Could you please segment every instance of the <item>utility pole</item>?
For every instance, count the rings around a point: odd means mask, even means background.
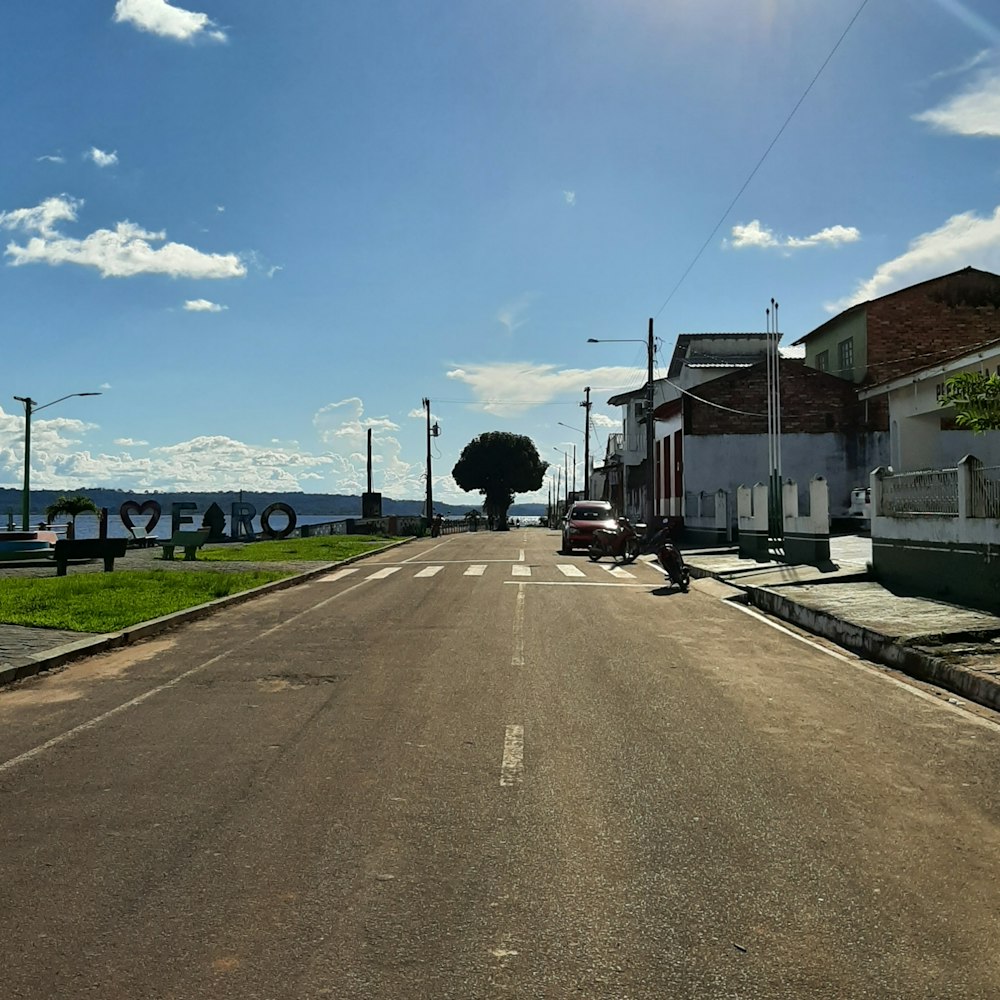
[[[578,404],[585,408],[585,435],[583,499],[589,499],[590,471],[589,435],[590,423],[590,411],[591,407],[590,394],[591,390],[589,386],[584,389],[585,395],[585,402]]]
[[[651,535],[654,530],[655,504],[655,486],[656,480],[654,464],[654,422],[653,413],[654,391],[653,379],[654,359],[654,319],[650,318],[648,324],[647,350],[648,354],[647,379],[647,417],[646,440],[647,474],[647,492],[645,508],[645,513],[647,528],[647,534]]]
[[[430,400],[424,397],[422,402],[426,412],[427,437],[426,458],[426,506],[425,515],[429,526],[433,519],[432,465],[431,446],[431,439],[440,435],[440,427],[436,421],[432,427],[431,422]]]

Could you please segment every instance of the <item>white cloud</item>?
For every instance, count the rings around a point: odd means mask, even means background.
[[[105,277],[128,277],[140,274],[164,274],[173,277],[216,279],[240,277],[246,274],[246,266],[237,254],[205,253],[187,245],[171,242],[155,247],[151,244],[166,240],[165,232],[150,232],[128,221],[118,222],[114,229],[99,229],[82,239],[65,236],[54,228],[58,222],[75,221],[82,201],[63,195],[47,199],[38,206],[0,213],[0,227],[36,234],[24,246],[11,241],[4,252],[14,266],[35,263],[59,264],[66,263],[95,268]]]
[[[419,496],[426,490],[422,464],[407,462],[401,458],[402,445],[392,432],[400,427],[388,417],[365,417],[363,400],[355,396],[323,407],[314,414],[313,423],[321,440],[330,448],[336,463],[333,471],[334,487],[337,492],[360,493],[367,490],[367,430],[372,429],[373,484],[376,490],[395,498]],[[410,412],[411,417],[424,410]]]
[[[575,206],[576,202],[576,191],[565,190],[562,192],[564,201],[568,206]]]
[[[590,385],[594,391],[612,391],[644,381],[645,373],[635,368],[617,367],[602,367],[590,369],[557,369],[555,365],[509,362],[468,365],[447,371],[447,377],[467,385],[486,412],[499,416],[516,416],[559,397],[566,396],[582,396],[584,387]]]
[[[592,412],[591,417],[591,423],[597,427],[611,429],[620,429],[622,425],[622,416],[614,417],[598,412]]]
[[[7,212],[0,212],[0,227],[28,232],[36,231],[46,238],[55,234],[55,225],[60,221],[75,221],[77,209],[84,203],[64,195],[46,198],[40,205],[30,208],[18,209]]]
[[[50,162],[58,164],[65,164],[65,157],[59,154],[45,154],[36,157],[36,162]]]
[[[506,329],[509,334],[524,324],[524,314],[537,297],[537,293],[524,293],[511,302],[501,307],[497,314],[497,319]]]
[[[118,158],[117,151],[107,152],[103,151],[96,147],[93,147],[84,155],[98,166],[102,168],[118,164]]]
[[[928,124],[937,130],[957,135],[983,137],[1000,137],[1000,75],[995,71],[981,73],[964,91],[934,108],[913,116],[914,120]]]
[[[180,41],[190,41],[200,37],[206,37],[216,41],[226,41],[226,34],[216,26],[206,14],[175,7],[165,0],[117,0],[114,15],[114,22],[132,24],[136,29]]]
[[[914,283],[970,266],[997,272],[1000,268],[1000,205],[990,217],[980,217],[971,211],[953,216],[937,229],[917,236],[902,255],[879,266],[871,277],[861,282],[850,296],[824,305],[828,312],[837,313],[852,305],[884,295]]]
[[[112,441],[116,446],[125,447],[131,447],[148,446],[149,442],[145,440],[141,440],[128,438],[119,438]]]
[[[831,226],[805,237],[780,237],[775,235],[774,231],[761,225],[760,221],[756,219],[745,225],[734,225],[731,231],[732,239],[727,244],[736,249],[754,248],[761,249],[781,248],[786,249],[797,249],[822,245],[835,246],[860,240],[861,234],[857,228],[838,225]]]
[[[206,299],[200,298],[192,300],[186,300],[183,307],[185,311],[217,313],[228,309],[228,306],[221,305]]]

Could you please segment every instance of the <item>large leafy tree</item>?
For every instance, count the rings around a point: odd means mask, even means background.
[[[495,431],[481,434],[467,444],[452,471],[452,475],[460,488],[470,491],[476,490],[485,496],[483,508],[494,525],[501,530],[507,530],[507,512],[517,492],[532,492],[541,488],[548,463],[542,461],[533,442],[527,436]]]
[[[947,378],[939,403],[943,406],[955,406],[955,422],[958,427],[978,433],[1000,429],[1000,376],[974,372],[963,372]]]

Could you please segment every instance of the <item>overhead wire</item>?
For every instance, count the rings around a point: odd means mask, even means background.
[[[658,318],[681,286],[725,221],[734,207],[761,167],[826,68],[870,0],[862,0],[859,6],[838,39],[766,148],[686,268],[654,316]]]

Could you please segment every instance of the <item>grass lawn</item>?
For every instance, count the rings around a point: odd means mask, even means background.
[[[232,572],[174,572],[158,569],[147,571],[125,571],[109,573],[89,573],[50,578],[7,579],[0,588],[0,621],[12,624],[96,633],[110,632],[250,589],[289,576],[287,572],[269,571]]]
[[[401,539],[364,535],[334,535],[305,538],[293,538],[248,543],[201,550],[198,555],[199,561],[239,561],[260,562],[283,561],[306,561],[337,562],[360,554],[375,551]]]

